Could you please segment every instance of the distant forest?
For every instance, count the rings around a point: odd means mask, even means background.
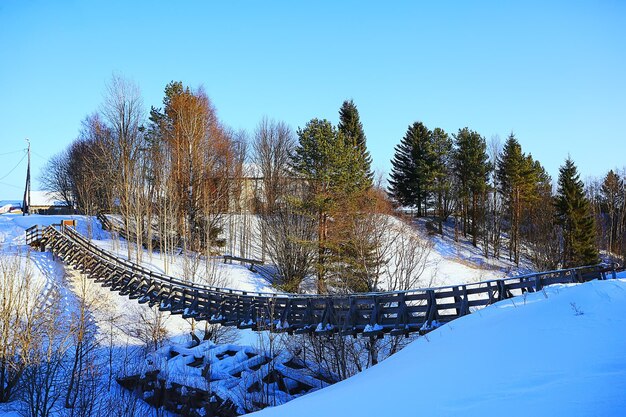
[[[286,291],[298,291],[305,276],[315,274],[318,292],[375,291],[383,262],[387,215],[401,213],[428,218],[429,233],[444,233],[444,224],[453,225],[454,238],[467,237],[488,257],[507,258],[518,264],[524,256],[539,270],[569,267],[626,259],[626,171],[612,171],[583,185],[575,163],[569,157],[561,166],[556,185],[537,159],[526,153],[512,132],[504,142],[490,141],[466,126],[452,135],[439,128],[430,129],[420,122],[410,124],[403,138],[398,139],[388,181],[372,172],[366,137],[355,102],[346,100],[339,108],[339,124],[314,118],[294,132],[285,122],[262,119],[253,133],[235,131],[218,119],[212,102],[202,88],[194,89],[175,81],[166,85],[162,104],[146,112],[137,86],[118,76],[109,82],[101,110],[85,117],[78,137],[64,150],[50,160],[41,175],[42,184],[81,213],[92,215],[102,212],[118,214],[137,245],[170,253],[181,249],[211,255],[220,250],[224,214],[253,213],[259,216],[265,248],[281,277],[279,286]],[[128,257],[141,260],[141,252],[128,247]]]

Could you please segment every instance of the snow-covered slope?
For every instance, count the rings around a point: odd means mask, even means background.
[[[342,417],[349,416],[515,416],[624,416],[626,405],[626,280],[611,280],[572,286],[552,286],[541,292],[501,302],[453,322],[419,339],[385,361],[345,381],[295,400],[282,406],[263,410],[254,416]]]
[[[422,264],[421,276],[413,281],[412,287],[420,287],[449,285],[503,277],[507,274],[506,263],[488,265],[485,269],[479,267],[482,262],[475,262],[479,257],[479,251],[462,240],[458,243],[453,241],[449,229],[444,237],[429,237],[425,235],[422,225],[409,226],[389,216],[383,219],[387,227],[387,238],[390,242],[387,250],[392,259],[383,270],[380,289],[398,289],[389,285],[389,273],[395,268],[405,268],[407,262]],[[80,216],[56,216],[4,214],[0,216],[0,250],[20,251],[25,257],[27,251],[25,245],[25,230],[32,225],[46,226],[70,218],[77,220],[77,228],[81,234],[91,237],[93,243],[122,257],[127,257],[126,241],[112,239],[109,232],[102,230],[100,223],[94,217]],[[167,274],[181,278],[212,285],[248,291],[270,292],[275,290],[263,277],[250,271],[245,265],[225,264],[217,257],[214,262],[202,262],[180,254],[169,259]],[[260,250],[258,243],[258,219],[252,215],[227,217],[225,230],[229,230],[234,237],[228,239],[227,250],[237,255],[256,256]],[[60,261],[54,261],[50,253],[32,252],[26,259],[34,274],[45,286],[58,285],[63,279],[64,270]],[[121,312],[132,310],[145,310],[145,306],[140,306],[134,301],[111,292],[94,284],[94,288],[108,304]],[[159,272],[165,272],[163,255],[158,253],[150,254],[143,248],[143,265]],[[171,336],[188,333],[188,323],[178,316],[167,315],[168,319],[166,324]],[[243,331],[239,333],[241,343],[254,342],[258,338],[250,331]],[[238,246],[241,241],[250,241],[251,251],[244,251]],[[404,258],[405,265],[399,262],[398,253],[415,256]],[[244,228],[253,232],[245,240],[241,234]]]

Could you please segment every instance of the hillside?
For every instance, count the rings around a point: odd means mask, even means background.
[[[322,412],[326,417],[363,416],[502,416],[622,416],[626,401],[626,340],[623,335],[626,330],[626,280],[614,281],[596,281],[574,286],[553,286],[542,292],[501,302],[446,325],[420,338],[380,364],[349,379],[276,408],[269,408],[255,414],[261,417],[282,416],[317,417]]]
[[[487,264],[480,254],[480,250],[472,247],[467,241],[454,242],[449,232],[445,237],[430,237],[423,233],[421,225],[408,226],[393,218],[388,218],[390,230],[387,235],[390,242],[390,253],[398,254],[398,241],[403,240],[405,245],[417,245],[417,249],[408,251],[420,255],[412,260],[424,266],[415,285],[422,287],[463,283],[501,277],[511,273],[511,265],[503,261]],[[0,247],[4,251],[26,251],[24,232],[29,227],[37,224],[46,226],[70,217],[77,220],[78,232],[92,237],[92,243],[126,257],[125,241],[112,239],[110,233],[102,229],[99,220],[83,216],[50,216],[5,214],[0,216]],[[217,257],[216,262],[209,263],[208,277],[219,286],[251,291],[273,291],[273,287],[261,276],[250,271],[243,265],[222,263]],[[226,221],[225,236],[229,236],[225,250],[230,253],[257,258],[263,257],[258,244],[251,243],[246,249],[240,246],[244,227],[251,231],[252,242],[256,242],[257,221],[254,216],[233,216]],[[64,285],[63,278],[65,269],[59,261],[53,261],[50,253],[33,252],[26,260],[34,274],[45,285]],[[146,306],[120,296],[94,284],[92,289],[103,299],[108,300],[108,306],[121,315],[126,315],[130,312],[147,311]],[[171,337],[187,337],[189,324],[179,317],[166,315],[165,323]],[[179,254],[171,259],[168,274],[179,277],[187,276],[192,260]],[[164,272],[164,261],[162,255],[157,253],[152,254],[143,249],[143,265],[159,272]],[[256,343],[257,337],[252,331],[240,331],[237,335],[241,344]],[[120,336],[127,344],[129,336],[120,330]],[[382,286],[387,285],[383,276]],[[107,326],[104,319],[100,326]],[[395,267],[391,261],[389,268]]]
[[[388,219],[390,227],[388,235],[390,253],[400,253],[401,243],[415,245],[415,252],[421,251],[421,258],[414,258],[423,264],[420,278],[417,282],[419,286],[457,284],[504,276],[513,268],[505,261],[487,260],[465,240],[454,242],[448,229],[443,237],[426,236],[420,224],[406,225],[394,219]],[[143,333],[138,322],[150,320],[151,309],[87,280],[89,298],[98,301],[89,312],[97,329],[98,338],[107,342],[99,348],[100,358],[104,360],[115,351],[123,351],[124,355],[112,362],[112,375],[126,375],[133,369],[140,372],[145,355],[144,345],[151,342]],[[441,373],[462,369],[462,363],[455,363],[448,355],[466,359],[484,353],[486,345],[489,351],[509,351],[510,347],[491,342],[485,345],[483,340],[491,340],[492,335],[479,336],[479,330],[456,331],[458,321],[418,340],[407,348],[411,352],[417,349],[427,349],[411,355],[430,358],[424,364],[418,361],[420,377],[396,380],[396,375],[403,375],[393,367],[405,368],[405,363],[397,362],[396,355],[373,368],[376,372],[389,366],[391,376],[382,374],[373,378],[379,381],[386,377],[385,386],[409,386],[423,380],[441,382],[427,385],[432,389],[439,385],[446,386],[459,379],[469,381],[463,386],[474,385],[473,375],[483,375],[484,364],[454,376],[422,379],[422,373],[428,371],[429,363],[434,373],[445,363],[451,363],[451,367]],[[28,252],[25,245],[24,230],[34,224],[49,225],[67,217],[10,215],[0,215],[0,247],[3,252],[17,252],[44,288],[57,288],[63,296],[66,314],[74,314],[80,299],[79,290],[84,283],[77,272],[64,266],[49,253]],[[189,256],[175,255],[169,265],[169,274],[185,278],[191,269],[196,268],[201,275],[206,265],[210,266],[209,275],[219,286],[258,291],[273,291],[270,283],[241,265],[223,263],[219,257],[205,265],[196,264]],[[95,219],[82,216],[72,216],[78,223],[78,231],[93,238],[93,243],[124,256],[126,252],[125,242],[111,238]],[[189,343],[190,322],[165,312],[161,318],[168,340],[174,343]],[[537,353],[531,342],[524,345],[525,354],[507,355],[498,354],[478,361],[493,363],[506,368],[529,360],[515,357],[534,357]],[[257,346],[263,338],[253,331],[232,329],[223,343]],[[144,250],[142,256],[146,266],[158,271],[164,271],[163,259],[159,253],[151,254]],[[234,228],[238,226],[238,218],[230,221],[232,237],[229,250],[236,254],[242,250],[236,243],[241,240]],[[439,356],[428,350],[432,342],[447,332],[460,335],[449,342],[440,342],[435,349]],[[478,317],[498,316],[490,311],[502,310],[506,303],[472,316],[470,323]],[[504,323],[499,327],[488,323],[475,326],[493,328],[494,334],[505,334],[509,328]],[[573,314],[580,308],[586,313],[589,302],[583,300],[567,310]],[[360,386],[364,380],[362,374],[349,380]],[[526,300],[528,306],[533,301],[541,301],[536,294]],[[455,352],[453,347],[467,345],[469,350]],[[523,328],[526,319],[520,318],[514,328]],[[548,292],[550,299],[559,294],[559,288]],[[459,391],[467,398],[476,395],[471,391]],[[251,225],[254,221],[253,217],[241,223]],[[412,364],[403,350],[401,355]],[[428,397],[437,398],[434,390]],[[383,389],[380,400],[386,395]],[[392,259],[392,266],[398,263]],[[253,245],[250,254],[254,255]]]
[[[452,220],[445,224],[443,235],[429,234],[425,217],[410,221],[387,215],[381,215],[378,220],[380,232],[380,253],[386,262],[381,268],[378,288],[383,291],[396,289],[392,277],[397,270],[411,268],[412,282],[411,288],[451,285],[499,278],[531,272],[531,264],[523,259],[519,267],[507,259],[505,247],[500,258],[485,258],[481,248],[471,246],[471,237],[458,236],[458,242],[454,238],[454,228]],[[253,214],[229,214],[221,216],[223,231],[219,236],[225,241],[223,252],[237,256],[268,261],[268,251],[263,249],[259,217]],[[248,276],[233,275],[233,270],[227,274],[220,274],[220,280],[226,286],[254,291],[272,291],[267,283]],[[105,249],[116,252],[122,256],[127,255],[124,242],[116,242],[100,234],[94,229],[95,243]],[[152,255],[144,250],[143,259],[147,266],[159,272],[165,272],[161,255]],[[184,274],[184,258],[175,256],[170,275],[180,276]],[[108,215],[109,219],[121,226],[121,221],[115,216]],[[308,284],[302,289],[315,288],[315,284]]]

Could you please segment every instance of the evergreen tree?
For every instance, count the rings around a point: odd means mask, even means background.
[[[559,174],[557,195],[555,201],[557,223],[561,226],[563,238],[562,259],[563,266],[567,268],[598,263],[598,252],[595,245],[595,228],[594,219],[592,215],[589,201],[585,196],[583,183],[580,179],[574,162],[568,157],[564,165],[560,167]]]
[[[459,196],[461,204],[464,234],[471,224],[472,243],[476,247],[479,231],[479,223],[484,217],[484,203],[488,186],[488,180],[492,167],[486,149],[485,139],[476,132],[467,128],[460,129],[455,137],[456,145],[454,152],[454,167],[459,183]]]
[[[312,119],[303,129],[298,130],[299,143],[296,147],[292,161],[293,168],[298,175],[307,180],[307,190],[299,204],[301,210],[316,217],[318,225],[317,245],[318,249],[317,269],[318,281],[318,293],[327,292],[329,283],[334,287],[338,286],[337,281],[328,283],[330,277],[336,278],[340,271],[346,273],[345,265],[351,263],[350,239],[359,239],[346,229],[347,218],[359,215],[360,209],[358,205],[369,186],[363,180],[362,172],[354,169],[359,157],[358,149],[352,146],[348,146],[342,134],[327,120]],[[342,279],[349,280],[350,276],[343,276]]]
[[[532,204],[528,204],[525,216],[527,221],[523,230],[524,241],[529,248],[529,257],[533,264],[537,270],[553,270],[559,268],[560,254],[559,233],[557,224],[555,222],[555,211],[554,198],[552,194],[552,179],[538,161],[534,161],[533,166],[536,177],[535,196]]]
[[[373,175],[371,168],[372,160],[366,145],[366,138],[356,105],[352,100],[348,101],[346,99],[343,103],[339,111],[339,118],[338,131],[342,134],[347,146],[352,147],[356,150],[356,164],[354,168],[357,178],[369,187],[372,187]]]
[[[523,154],[521,146],[512,132],[506,142],[501,155],[497,163],[497,178],[499,191],[503,197],[509,223],[509,258],[519,265],[520,257],[520,230],[525,210],[532,201],[536,199],[537,192],[536,188],[539,174],[536,169],[532,157]]]
[[[452,149],[453,145],[452,140],[446,132],[440,128],[435,128],[432,133],[431,138],[432,141],[431,145],[432,161],[430,168],[430,191],[434,194],[439,232],[439,234],[443,234],[443,229],[442,224],[448,217],[451,213],[452,203],[452,193],[453,177],[451,163]]]
[[[603,209],[606,215],[608,226],[608,238],[607,247],[610,252],[616,252],[619,250],[617,243],[620,237],[620,227],[622,222],[620,221],[623,216],[621,212],[624,205],[624,181],[611,169],[605,177],[600,190]]]
[[[408,127],[407,131],[400,144],[396,146],[389,183],[389,193],[400,205],[417,207],[417,216],[423,215],[423,208],[428,201],[430,181],[432,174],[433,155],[432,144],[432,133],[422,122],[416,122]]]

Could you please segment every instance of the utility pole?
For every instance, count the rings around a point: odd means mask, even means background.
[[[26,138],[27,146],[27,157],[28,161],[27,168],[26,182],[22,208],[23,215],[30,214],[30,142],[28,138]]]

